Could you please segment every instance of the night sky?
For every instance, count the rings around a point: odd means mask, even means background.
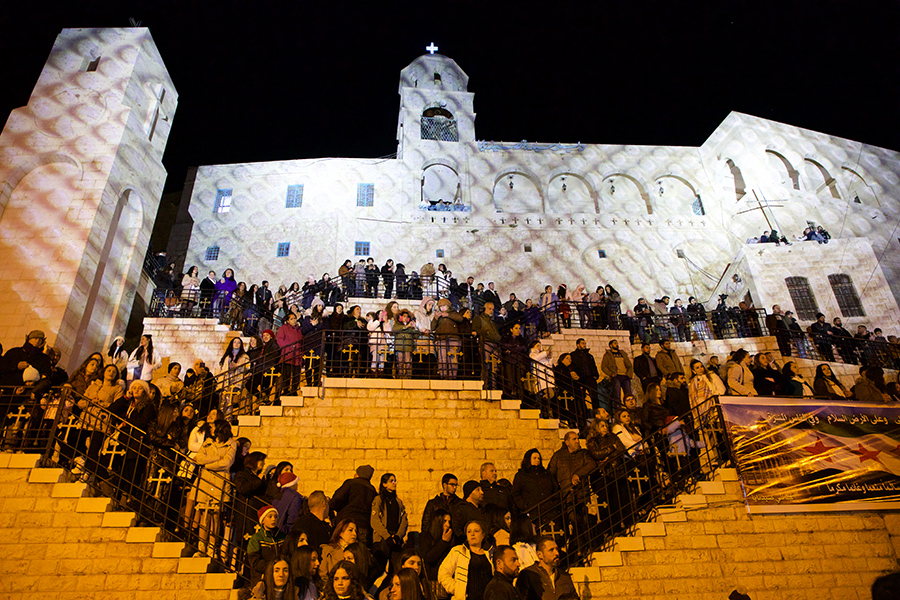
[[[0,115],[25,104],[57,34],[65,27],[128,27],[130,17],[149,28],[180,95],[164,160],[169,176],[165,191],[181,190],[188,166],[329,156],[378,157],[395,153],[399,72],[433,42],[470,76],[469,92],[475,92],[476,138],[489,140],[699,146],[732,109],[742,112],[900,151],[900,130],[897,126],[900,2],[795,1],[645,2],[641,1],[529,2],[211,2],[188,0],[137,3],[89,1],[47,2],[5,1],[0,9]]]

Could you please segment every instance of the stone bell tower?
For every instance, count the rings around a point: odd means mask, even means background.
[[[116,335],[124,334],[166,176],[162,160],[177,102],[177,93],[147,28],[66,29],[58,36],[27,105],[12,111],[0,136],[0,278],[4,283],[0,296],[0,339],[6,347],[19,346],[30,329],[44,329],[50,343],[62,350],[63,366],[76,367],[89,352],[107,347]]]

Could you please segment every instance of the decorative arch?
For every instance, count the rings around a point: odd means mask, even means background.
[[[591,182],[584,175],[561,169],[551,173],[547,186],[548,212],[564,214],[582,212],[589,212],[591,208],[595,214],[599,213],[598,198],[597,192]]]
[[[0,219],[3,211],[15,189],[27,175],[36,169],[50,164],[59,163],[71,165],[78,169],[80,173],[79,180],[83,180],[84,174],[84,168],[80,162],[65,154],[53,152],[21,158],[18,165],[10,170],[8,178],[0,184]]]
[[[635,188],[640,199],[644,204],[648,215],[654,214],[652,203],[645,184],[634,177],[625,173],[617,172],[605,176],[601,182],[602,189],[606,191],[610,200],[614,200],[615,190],[615,182],[608,186],[604,185],[608,180],[622,178],[631,183]]]
[[[769,164],[782,176],[781,185],[787,185],[789,181],[793,190],[800,190],[799,173],[787,158],[777,151],[770,149],[765,149],[766,154],[769,159]]]
[[[420,206],[424,210],[447,211],[461,211],[470,210],[470,207],[464,206],[462,199],[461,183],[458,171],[445,162],[429,161],[433,163],[423,169],[420,184],[421,193]]]
[[[849,202],[866,205],[872,205],[880,207],[880,201],[872,188],[868,184],[858,171],[850,167],[842,166],[841,169],[843,184],[849,195]]]
[[[740,169],[730,157],[725,161],[733,180],[734,186],[735,200],[740,201],[746,194],[746,185]]]
[[[681,214],[687,213],[701,216],[706,214],[701,198],[694,185],[684,177],[670,172],[661,174],[654,178],[658,200],[660,207],[673,208],[670,212]],[[666,185],[665,179],[671,179],[678,183],[671,185]]]
[[[817,196],[823,198],[840,199],[841,197],[836,185],[836,181],[826,168],[819,162],[810,158],[804,158],[806,176],[810,180],[811,184],[810,189],[814,190]]]
[[[503,170],[495,179],[492,186],[492,197],[496,212],[523,213],[542,213],[546,212],[545,192],[538,177],[533,173],[520,167]]]

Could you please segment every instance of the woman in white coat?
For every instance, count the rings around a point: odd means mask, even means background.
[[[150,382],[153,378],[153,372],[160,367],[162,363],[158,352],[154,350],[151,334],[143,334],[140,339],[140,345],[131,354],[128,359],[127,366],[127,381],[139,380]]]
[[[485,529],[483,524],[478,521],[470,521],[466,526],[466,542],[452,548],[439,567],[438,580],[441,585],[451,596],[453,600],[482,600],[485,587],[493,576],[493,562],[489,552],[482,546],[485,536]]]

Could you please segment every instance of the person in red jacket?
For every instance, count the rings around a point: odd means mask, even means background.
[[[299,385],[302,366],[302,350],[301,346],[302,336],[301,328],[298,324],[297,314],[291,313],[284,324],[277,330],[276,339],[281,351],[283,386],[283,394],[294,395]]]

